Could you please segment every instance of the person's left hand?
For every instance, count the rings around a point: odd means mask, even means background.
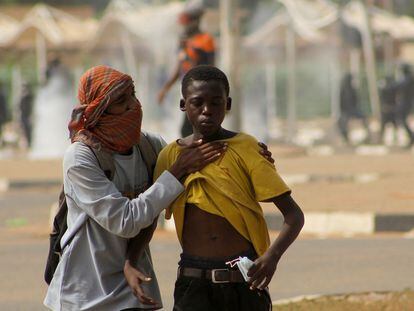
[[[268,252],[267,252],[255,260],[254,263],[247,273],[250,278],[249,282],[251,286],[249,287],[253,290],[257,288],[257,289],[262,290],[266,288],[270,282],[276,270],[278,259],[273,256]]]
[[[275,161],[272,156],[272,153],[268,150],[268,146],[264,143],[263,142],[259,142],[258,144],[261,148],[261,150],[259,152],[266,160],[273,164]]]
[[[151,281],[151,278],[145,275],[140,271],[131,265],[128,259],[124,266],[124,274],[127,281],[134,295],[138,298],[140,302],[146,305],[158,306],[158,303],[151,297],[146,294],[143,289],[141,285],[142,282],[147,282]]]

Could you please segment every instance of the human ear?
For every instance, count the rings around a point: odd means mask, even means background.
[[[186,100],[182,99],[180,101],[180,110],[182,111],[186,111],[185,105],[185,101]]]
[[[229,111],[231,110],[232,98],[230,97],[227,98],[226,110]]]

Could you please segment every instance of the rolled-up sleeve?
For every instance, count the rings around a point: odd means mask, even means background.
[[[130,200],[122,195],[111,181],[107,179],[103,172],[96,163],[92,162],[88,163],[83,163],[69,167],[66,172],[65,191],[66,195],[81,209],[91,218],[104,228],[113,234],[127,238],[135,237],[140,230],[150,225],[163,209],[168,207],[184,189],[182,184],[168,171],[163,172],[162,174],[151,187],[134,199]]]

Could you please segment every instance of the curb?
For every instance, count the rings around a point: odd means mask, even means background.
[[[368,183],[380,179],[382,176],[376,173],[372,173],[350,174],[345,173],[341,174],[331,174],[327,175],[321,174],[287,174],[281,175],[288,185],[293,185],[302,184],[325,181],[326,182],[345,182]],[[0,193],[15,189],[22,189],[48,187],[62,186],[62,179],[44,179],[22,180],[11,180],[3,178],[0,178]]]
[[[367,183],[372,182],[381,179],[382,175],[375,173],[366,173],[352,174],[343,173],[339,174],[285,174],[281,176],[284,181],[290,186],[294,185],[311,183],[316,182],[344,182]]]
[[[352,213],[340,212],[322,213],[314,212],[305,214],[305,224],[302,230],[303,233],[318,234],[344,234],[348,235],[357,234],[370,234],[384,232],[408,232],[414,228],[414,214],[392,214],[370,213]],[[268,225],[269,230],[281,230],[283,222],[283,216],[279,214],[265,214],[265,219]]]
[[[303,233],[316,234],[340,234],[344,235],[363,234],[370,234],[382,232],[408,232],[414,229],[414,213],[406,214],[386,214],[371,212],[363,213],[341,212],[310,212],[305,214],[305,224],[302,230]],[[0,178],[0,193],[15,189],[42,188],[59,187],[63,184],[60,179],[26,180],[15,180],[11,181]],[[334,180],[351,179],[358,182],[371,182],[379,177],[374,174],[361,174],[356,176],[346,175],[339,177],[328,176],[296,175],[290,175],[291,183],[304,183],[327,178],[332,181]],[[267,223],[269,230],[274,230],[278,231],[282,228],[283,220],[283,215],[276,213],[265,213],[264,217]],[[175,227],[172,219],[166,221],[162,215],[159,219],[159,227],[169,231],[175,231]],[[288,180],[290,176],[286,176]]]
[[[414,214],[399,214],[353,213],[338,212],[324,213],[313,212],[305,214],[305,224],[302,230],[302,233],[322,235],[336,234],[341,235],[370,234],[392,232],[409,232],[414,229]],[[269,230],[280,231],[282,227],[284,218],[281,214],[268,213],[264,215],[267,225]],[[166,220],[162,214],[159,218],[158,223],[159,227],[167,231],[175,232],[175,227],[173,219]]]
[[[6,192],[10,190],[28,189],[33,188],[41,188],[60,187],[62,184],[62,180],[58,179],[54,179],[34,180],[13,180],[11,181],[7,179],[4,179],[0,178],[0,193],[2,192]]]

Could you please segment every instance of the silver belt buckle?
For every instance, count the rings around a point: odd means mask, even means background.
[[[216,280],[215,273],[218,271],[225,271],[229,272],[229,269],[212,269],[211,271],[211,275],[212,283],[220,284],[221,283],[229,283],[230,281],[231,280],[226,280],[222,281]]]

